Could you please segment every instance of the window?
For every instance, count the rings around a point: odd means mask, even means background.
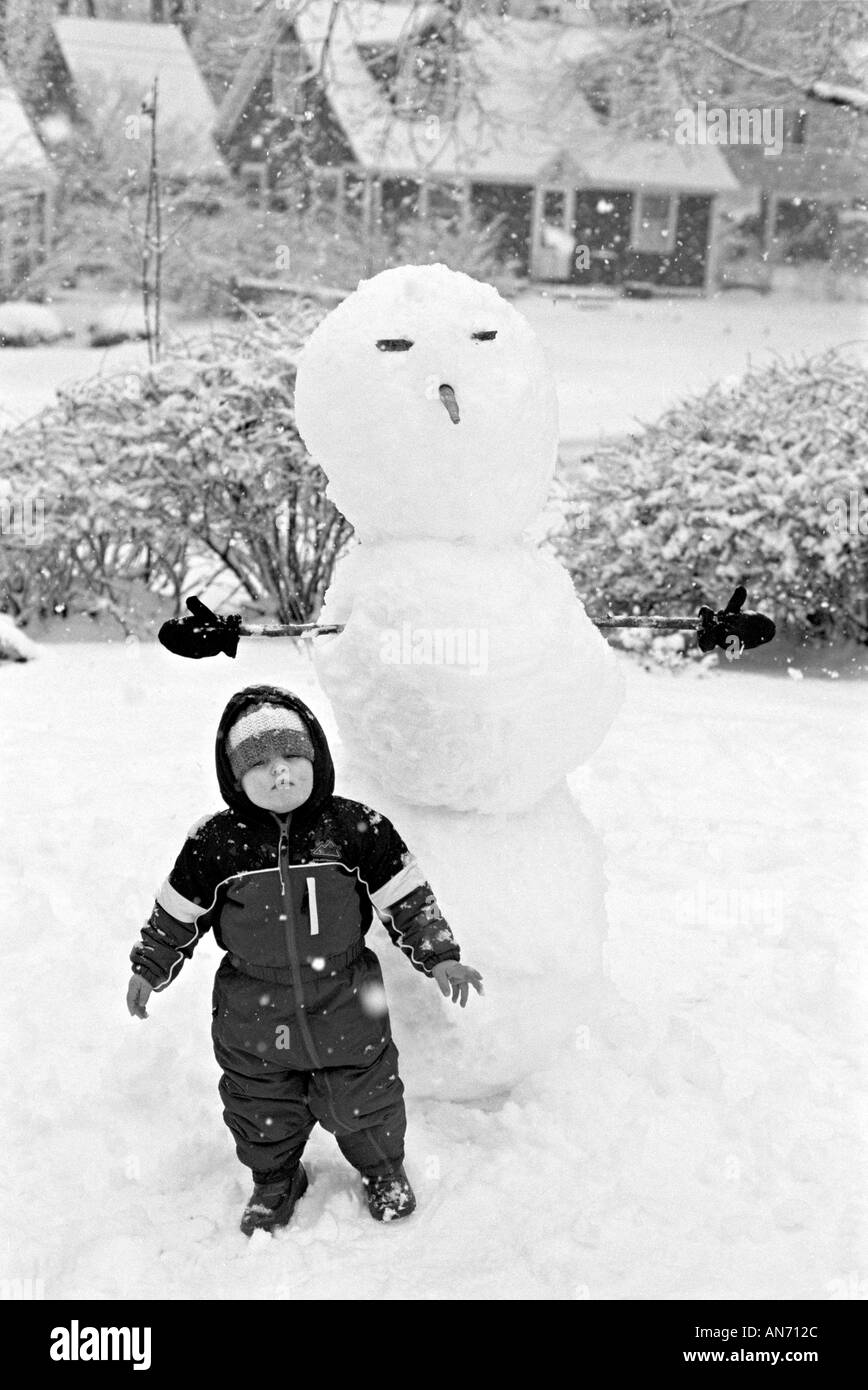
[[[39,252],[41,233],[41,207],[29,194],[13,194],[4,196],[4,204],[0,209],[0,288],[13,286],[28,273]]]
[[[357,50],[369,73],[398,115],[407,119],[420,120],[430,116],[449,117],[454,113],[457,59],[464,46],[454,25],[430,23],[401,45],[358,45]]]
[[[419,213],[420,185],[416,180],[400,178],[384,178],[380,180],[379,225],[387,237],[394,242],[400,229],[415,219]]]
[[[366,181],[365,176],[351,170],[346,170],[344,174],[344,192],[343,203],[345,215],[350,221],[363,222],[365,213],[365,195]]]
[[[384,178],[381,185],[381,206],[384,220],[391,218],[397,222],[405,221],[415,216],[418,211],[420,185],[416,180],[397,178]]]
[[[635,27],[658,24],[669,18],[670,11],[666,0],[627,0],[626,9],[628,24]]]
[[[607,79],[600,77],[595,77],[584,82],[580,88],[581,94],[592,110],[604,120],[611,115],[611,97]]]
[[[562,226],[565,215],[565,193],[561,190],[548,190],[544,192],[543,207],[543,221],[548,225]]]
[[[805,145],[807,125],[807,111],[801,108],[784,111],[783,134],[784,145],[790,145],[800,146]]]
[[[642,253],[660,255],[670,254],[674,249],[673,226],[674,200],[668,195],[653,195],[643,194],[640,200],[636,228],[633,240],[633,249]]]
[[[430,184],[427,190],[427,214],[429,218],[438,220],[456,229],[460,222],[462,199],[462,190],[460,186],[445,184]]]
[[[240,178],[244,191],[250,201],[260,203],[264,201],[267,189],[267,167],[264,161],[250,161],[241,163],[240,170]]]
[[[384,93],[388,96],[390,101],[394,100],[393,86],[398,68],[398,55],[394,47],[379,45],[358,45],[357,50],[369,73]]]
[[[318,169],[311,183],[311,207],[315,214],[334,218],[339,202],[341,175],[339,170]]]

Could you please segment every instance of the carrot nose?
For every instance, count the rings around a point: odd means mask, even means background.
[[[439,396],[453,423],[458,423],[460,419],[459,409],[458,404],[454,390],[452,386],[447,384],[441,384],[438,391]]]

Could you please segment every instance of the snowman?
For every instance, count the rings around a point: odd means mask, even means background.
[[[316,328],[299,358],[295,402],[298,431],[328,479],[328,494],[354,527],[358,543],[338,566],[321,621],[344,625],[339,635],[319,638],[314,657],[318,678],[332,706],[342,743],[341,789],[392,818],[429,880],[467,960],[485,977],[485,993],[455,1018],[436,992],[413,989],[397,952],[380,951],[404,1073],[418,1093],[473,1098],[505,1091],[575,1044],[604,990],[602,963],[605,918],[600,847],[565,778],[595,751],[615,716],[623,693],[617,657],[587,616],[564,568],[528,540],[555,474],[558,432],[555,385],[530,324],[493,287],[439,265],[392,268],[364,282]]]

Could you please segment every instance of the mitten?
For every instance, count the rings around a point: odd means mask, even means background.
[[[168,620],[159,628],[158,639],[162,645],[175,654],[196,659],[212,656],[222,652],[233,659],[236,655],[242,618],[240,614],[217,616],[194,595],[185,601],[192,617]]]
[[[750,649],[771,641],[776,631],[775,623],[768,617],[752,610],[740,611],[747,595],[745,587],[740,585],[735,590],[726,607],[715,614],[709,606],[703,605],[699,611],[700,624],[697,637],[699,648],[706,653],[717,647],[726,650],[730,639],[735,636],[743,648]]]

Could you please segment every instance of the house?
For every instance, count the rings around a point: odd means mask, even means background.
[[[779,258],[780,246],[825,210],[848,209],[857,204],[868,205],[868,119],[856,110],[808,98],[796,101],[785,91],[777,102],[766,91],[754,100],[743,96],[742,106],[774,108],[781,113],[782,137],[781,152],[767,156],[761,147],[748,143],[733,145],[726,150],[727,161],[746,195],[754,192],[762,229],[762,248],[772,262]],[[843,82],[868,90],[868,43],[851,43],[841,57]]]
[[[260,38],[245,57],[219,111],[216,133],[231,167],[274,196],[299,167],[299,133],[305,134],[304,155],[314,166],[306,193],[338,227],[351,222],[364,228],[394,228],[410,217],[441,216],[459,225],[498,219],[500,253],[534,279],[610,285],[637,280],[673,292],[703,293],[712,285],[718,194],[738,186],[719,150],[626,136],[608,124],[601,94],[582,90],[575,73],[601,42],[591,13],[580,25],[480,14],[457,23],[447,6],[347,0],[336,10],[329,0],[287,1],[268,7]]]
[[[47,156],[1,62],[0,65],[0,299],[20,285],[44,256],[50,243],[53,205],[56,181]]]
[[[82,121],[101,136],[112,131],[126,163],[144,173],[149,155],[149,124],[142,114],[142,103],[158,79],[157,129],[162,174],[177,180],[226,178],[228,172],[212,136],[217,111],[182,32],[172,25],[64,17],[55,21],[43,52],[39,123],[48,130],[61,121]]]

